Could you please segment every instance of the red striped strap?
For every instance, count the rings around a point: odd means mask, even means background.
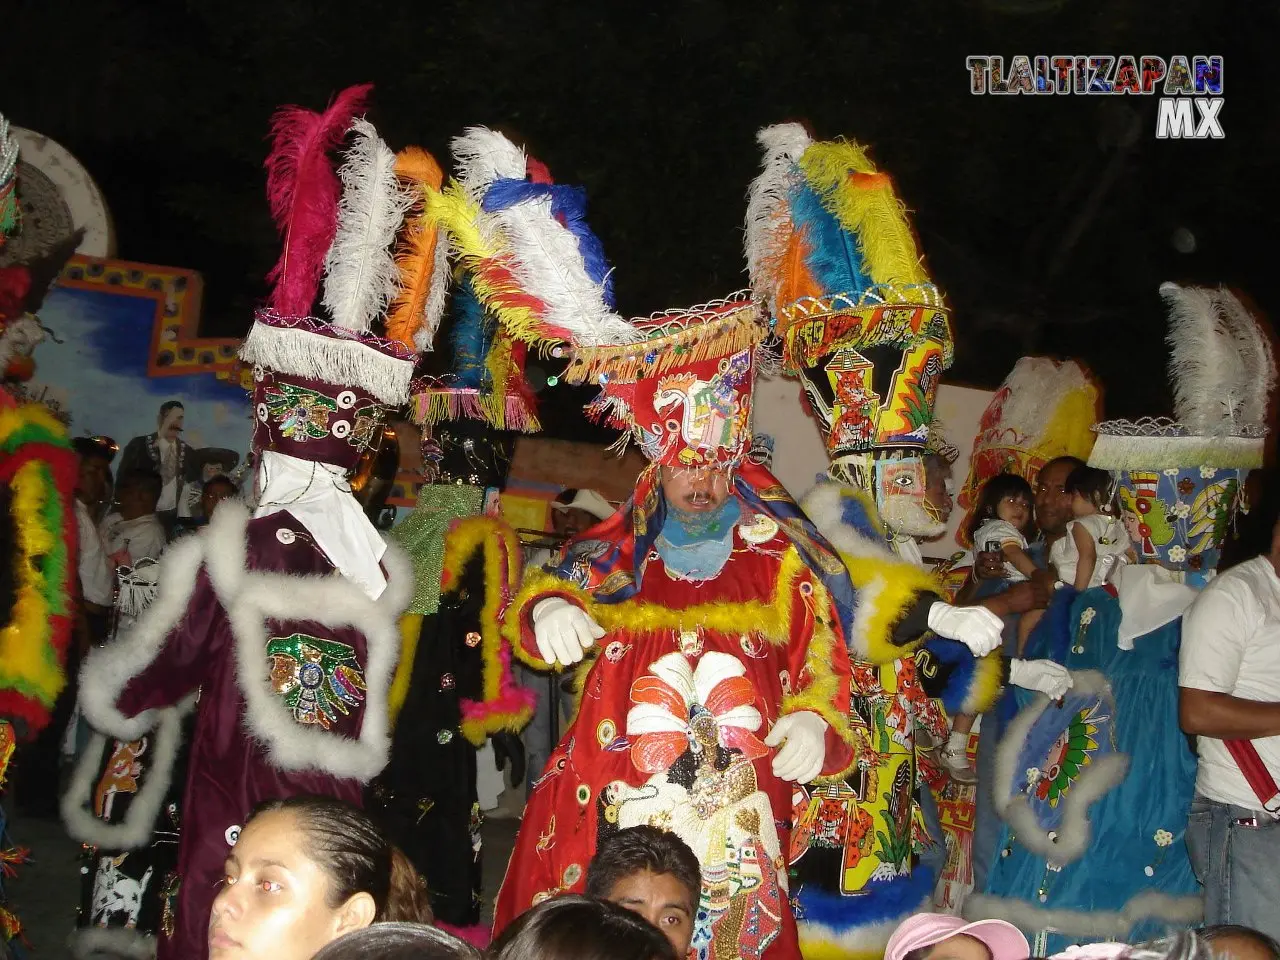
[[[1272,818],[1280,820],[1280,789],[1250,740],[1225,740],[1224,742],[1264,809]]]

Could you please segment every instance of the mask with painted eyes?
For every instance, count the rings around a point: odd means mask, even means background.
[[[920,538],[928,538],[940,535],[946,528],[927,508],[925,468],[923,458],[915,456],[876,459],[874,466],[874,485],[877,504],[885,524],[892,533]]]

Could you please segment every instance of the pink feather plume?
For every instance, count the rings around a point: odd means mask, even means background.
[[[284,240],[283,252],[266,279],[273,285],[268,301],[270,307],[283,316],[307,316],[316,298],[327,252],[334,241],[341,184],[328,155],[341,143],[354,117],[364,109],[373,84],[351,86],[338,94],[322,114],[296,106],[281,107],[271,120],[272,148],[266,160],[268,198],[272,216]]]

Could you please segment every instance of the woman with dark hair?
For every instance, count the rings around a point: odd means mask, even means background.
[[[300,795],[261,804],[234,841],[226,862],[224,881],[211,909],[208,932],[210,960],[309,960],[325,945],[350,932],[380,922],[430,923],[432,919],[421,878],[401,852],[388,842],[368,816],[350,804],[325,796]]]
[[[543,902],[520,916],[505,928],[501,936],[491,945],[488,955],[492,960],[678,960],[673,947],[663,933],[633,912],[606,901],[575,895],[564,895]]]
[[[380,923],[345,935],[323,948],[314,956],[313,960],[481,960],[482,954],[471,944],[435,927],[410,923]]]

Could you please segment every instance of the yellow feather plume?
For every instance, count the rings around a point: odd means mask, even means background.
[[[907,288],[930,283],[902,202],[897,197],[890,176],[877,171],[862,147],[852,143],[838,142],[813,144],[805,152],[799,164],[810,183],[823,199],[823,205],[839,222],[843,228],[856,236],[871,278],[875,283]],[[907,302],[917,302],[908,288],[903,293]]]

